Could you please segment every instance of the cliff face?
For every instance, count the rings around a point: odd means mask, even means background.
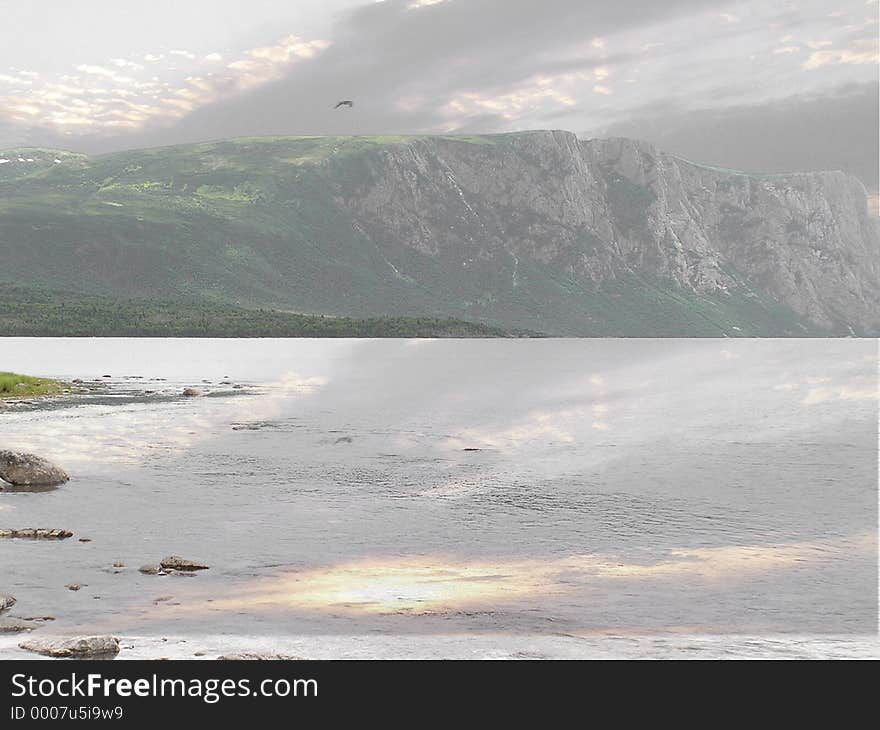
[[[648,144],[627,139],[581,140],[567,132],[533,132],[507,136],[503,144],[461,144],[441,137],[386,149],[374,159],[368,179],[337,198],[369,238],[411,247],[430,256],[467,265],[476,261],[495,261],[508,271],[510,287],[519,286],[517,265],[524,260],[537,261],[561,277],[588,286],[619,280],[629,274],[646,275],[693,294],[719,297],[768,295],[823,331],[871,334],[880,333],[880,245],[861,182],[840,172],[755,175],[697,165],[656,150]]]
[[[5,265],[0,280],[123,297],[177,297],[332,314],[445,316],[560,335],[880,335],[880,244],[861,184],[840,172],[758,175],[696,165],[630,139],[580,140],[566,132],[527,132],[479,137],[279,138],[238,140],[87,158],[49,151],[8,154],[0,172],[0,251]]]

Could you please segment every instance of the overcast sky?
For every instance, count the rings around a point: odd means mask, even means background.
[[[620,134],[642,138],[697,161],[767,171],[840,167],[859,176],[870,190],[877,191],[878,127],[878,0],[725,1],[675,0],[253,0],[0,0],[0,148],[27,145],[95,152],[243,135],[284,134],[462,133],[557,128],[594,136]],[[339,99],[353,99],[354,108],[331,109]]]

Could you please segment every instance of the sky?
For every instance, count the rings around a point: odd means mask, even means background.
[[[565,129],[586,136],[632,136],[698,162],[766,172],[839,168],[858,176],[873,195],[878,189],[878,0],[729,1],[725,0],[300,0],[0,0],[0,149],[24,146],[54,147],[92,153],[238,136],[315,134],[484,133],[532,129]],[[340,99],[353,99],[354,107],[332,108]]]

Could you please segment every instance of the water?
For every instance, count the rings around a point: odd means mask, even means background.
[[[73,478],[57,490],[0,492],[0,527],[63,527],[76,533],[66,542],[0,540],[0,589],[18,597],[14,616],[54,616],[33,635],[111,632],[125,638],[123,656],[181,656],[260,648],[307,656],[880,656],[877,638],[877,340],[264,340],[4,339],[2,370],[102,382],[100,391],[39,404],[13,404],[0,411],[0,445],[44,454],[66,468]],[[171,554],[202,560],[212,567],[194,577],[142,575],[136,568]],[[24,657],[15,637],[0,637],[0,656]],[[206,397],[182,398],[185,386],[202,388]]]

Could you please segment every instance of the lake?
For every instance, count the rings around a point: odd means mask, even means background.
[[[269,650],[308,657],[877,656],[878,344],[876,340],[623,339],[417,340],[4,339],[0,370],[91,382],[95,391],[51,401],[0,406],[0,447],[36,452],[65,467],[72,480],[55,490],[0,490],[0,527],[53,527],[75,532],[67,541],[0,540],[0,590],[16,596],[15,617],[53,616],[31,635],[111,633],[124,638],[121,657],[214,655],[231,650]],[[174,553],[212,566],[194,576],[141,574],[137,569]],[[0,635],[0,657],[28,657],[17,645],[22,637]],[[202,397],[182,397],[185,386],[201,389]]]

